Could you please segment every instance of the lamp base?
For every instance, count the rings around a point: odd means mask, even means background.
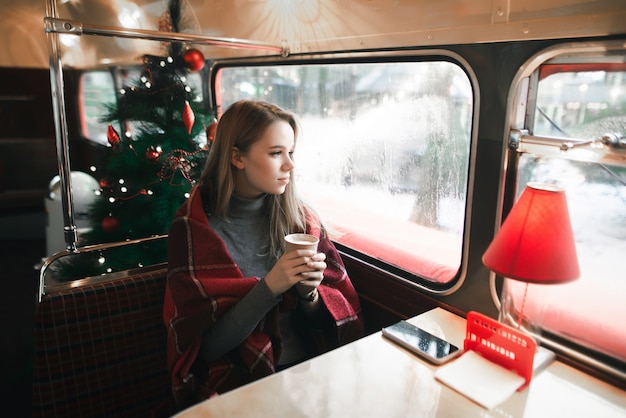
[[[529,296],[533,294],[536,285],[504,278],[501,299],[501,307],[499,317],[500,322],[522,331],[532,336],[537,343],[537,348],[533,362],[533,374],[536,375],[552,363],[556,357],[555,353],[539,345],[541,340],[540,338],[542,330],[542,306],[533,306],[526,303]]]
[[[533,297],[533,293],[537,290],[538,285],[505,278],[503,282],[501,297],[501,304],[499,316],[499,321],[513,328],[524,332],[532,336],[539,345],[540,341],[543,317],[543,304],[528,303],[528,300],[535,301],[542,298]]]

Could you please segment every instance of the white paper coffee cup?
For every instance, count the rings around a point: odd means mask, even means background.
[[[285,243],[286,247],[285,252],[287,253],[299,249],[309,249],[317,252],[317,246],[319,242],[319,239],[313,235],[301,233],[296,233],[285,236]]]

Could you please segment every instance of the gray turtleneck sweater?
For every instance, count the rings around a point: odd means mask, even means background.
[[[269,256],[269,223],[263,208],[266,195],[253,199],[245,199],[232,195],[227,216],[208,216],[209,225],[224,241],[228,250],[245,277],[259,277],[259,283],[235,305],[230,309],[204,334],[199,355],[206,362],[215,361],[244,341],[251,333],[266,313],[282,300],[282,296],[274,297],[263,279],[276,262],[274,258]],[[283,336],[283,353],[280,364],[290,363],[299,358],[303,350],[292,329],[293,323],[288,316],[281,315],[281,332]]]

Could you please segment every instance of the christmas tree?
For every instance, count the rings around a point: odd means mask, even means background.
[[[90,228],[79,236],[79,246],[135,240],[167,233],[176,209],[183,203],[203,168],[215,127],[214,113],[188,83],[188,73],[200,71],[205,62],[202,53],[179,42],[168,43],[165,56],[144,55],[140,75],[128,80],[128,85],[122,88],[116,104],[108,104],[102,122],[108,124],[107,138],[110,145],[104,176],[100,181],[100,190],[88,213]],[[96,253],[87,253],[72,257],[62,263],[63,281],[145,266],[165,262],[167,253],[165,240],[150,240],[143,243],[112,248]],[[180,16],[180,0],[172,0],[159,25],[161,30],[178,31]]]

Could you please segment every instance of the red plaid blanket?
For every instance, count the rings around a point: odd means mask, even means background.
[[[164,305],[163,319],[168,331],[167,344],[167,361],[172,380],[172,388],[179,405],[184,406],[236,387],[274,372],[274,367],[280,355],[280,334],[278,326],[278,306],[270,311],[249,337],[232,352],[220,359],[208,365],[208,370],[198,371],[195,362],[200,347],[202,334],[227,310],[236,303],[258,282],[257,278],[243,276],[230,255],[223,241],[209,226],[199,191],[194,189],[188,201],[179,208],[170,228],[168,242],[168,277]],[[327,255],[327,267],[318,293],[334,321],[337,342],[343,344],[358,338],[362,335],[363,325],[358,297],[347,275],[339,254],[328,238],[321,238],[318,248]],[[312,214],[308,218],[307,233],[320,236],[319,223]]]

